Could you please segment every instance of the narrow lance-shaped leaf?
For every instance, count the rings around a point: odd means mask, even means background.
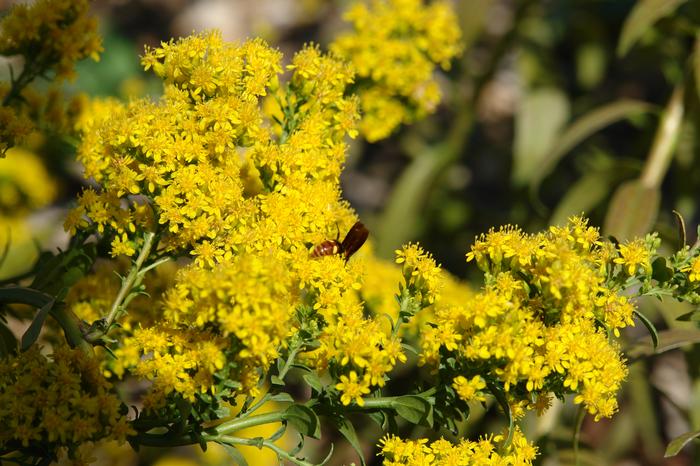
[[[617,51],[619,56],[624,56],[643,35],[650,28],[660,19],[672,13],[687,0],[638,0],[626,19],[622,29]]]
[[[649,232],[657,218],[660,201],[660,193],[658,188],[647,187],[638,180],[633,180],[622,184],[616,191],[611,201],[605,218],[603,230],[606,234],[614,236],[619,240],[630,239],[641,236]]]
[[[21,351],[25,351],[29,349],[31,345],[37,341],[41,330],[48,315],[55,303],[53,299],[47,303],[39,310],[29,327],[22,336],[21,343]]]
[[[320,430],[320,422],[315,412],[308,407],[303,405],[294,404],[288,407],[284,414],[283,419],[293,426],[300,434],[318,439],[321,435]]]
[[[561,158],[584,140],[604,127],[629,117],[655,110],[654,106],[645,102],[634,100],[619,100],[592,110],[580,117],[570,124],[554,142],[548,152],[543,158],[540,166],[530,183],[531,193],[536,193],[542,181],[554,168]]]
[[[352,423],[343,417],[335,418],[335,424],[339,431],[346,439],[357,453],[363,466],[366,464],[360,443]]]
[[[700,430],[689,432],[685,433],[671,441],[668,445],[664,455],[666,458],[675,456],[691,441],[700,437]]]

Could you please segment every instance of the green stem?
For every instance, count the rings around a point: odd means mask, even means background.
[[[11,88],[10,90],[3,100],[2,106],[7,106],[20,96],[21,91],[25,87],[39,75],[40,70],[34,70],[34,62],[30,61],[27,61],[17,79],[12,81]]]
[[[109,313],[106,318],[105,324],[105,328],[109,329],[123,307],[122,304],[133,288],[143,278],[143,274],[141,268],[148,257],[153,246],[155,235],[153,232],[147,232],[144,238],[144,243],[139,255],[133,265],[127,277],[123,280],[122,285],[112,305]],[[150,270],[150,268],[147,268],[143,271]]]
[[[292,365],[296,356],[302,347],[300,345],[294,347],[290,352],[286,360],[284,365],[277,376],[282,380],[283,380],[287,372],[288,372]]]
[[[298,458],[290,454],[272,442],[266,439],[255,438],[251,439],[229,436],[224,435],[214,436],[203,435],[206,440],[213,441],[230,445],[237,445],[254,446],[260,449],[264,447],[274,451],[278,456],[278,458],[286,460],[298,466],[314,466],[314,464]]]
[[[581,405],[578,410],[576,419],[575,423],[575,427],[573,435],[573,442],[574,458],[575,466],[578,466],[580,459],[579,452],[580,436],[583,423],[586,413],[585,406]]]

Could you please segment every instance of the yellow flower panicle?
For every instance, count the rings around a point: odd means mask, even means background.
[[[382,316],[364,316],[364,306],[359,300],[357,292],[361,287],[357,277],[362,275],[365,264],[360,260],[353,259],[346,265],[340,256],[331,256],[310,261],[300,270],[301,284],[307,291],[307,296],[312,298],[313,306],[320,318],[319,348],[302,355],[305,361],[320,372],[329,370],[341,380],[335,387],[341,394],[341,402],[346,405],[352,402],[362,405],[361,396],[385,385],[387,375],[398,362],[405,362],[406,358],[399,339],[391,334],[391,330]]]
[[[387,137],[401,124],[415,121],[434,111],[441,98],[439,87],[433,75],[437,66],[449,70],[451,60],[462,51],[461,34],[454,11],[447,1],[438,1],[427,4],[422,0],[370,0],[354,4],[345,14],[345,19],[352,24],[353,30],[338,37],[331,45],[331,50],[354,65],[358,78],[357,88],[363,115],[359,128],[370,143]]]
[[[231,345],[229,339],[217,335],[211,332],[198,329],[179,329],[164,325],[157,325],[153,327],[135,329],[132,336],[124,338],[123,344],[114,354],[118,357],[110,369],[116,376],[122,377],[126,371],[153,384],[143,399],[144,409],[152,410],[164,407],[169,394],[176,394],[193,403],[197,394],[217,394],[215,377],[217,373],[234,384],[242,379],[238,374],[225,370],[227,359],[226,351]],[[257,374],[252,380],[243,379],[248,389],[258,381]]]
[[[100,37],[97,33],[96,19],[88,15],[89,0],[39,0],[31,3],[17,3],[0,21],[0,55],[8,56],[21,55],[24,61],[22,71],[15,70],[12,82],[0,84],[0,156],[9,148],[22,143],[35,129],[38,121],[63,134],[68,132],[78,102],[74,101],[65,107],[62,92],[52,87],[45,95],[27,87],[36,77],[53,74],[56,81],[74,77],[74,63],[88,56],[97,60],[102,49]]]
[[[162,407],[167,395],[174,391],[193,402],[197,393],[217,394],[218,380],[227,379],[235,389],[228,398],[239,392],[254,394],[260,376],[268,369],[291,330],[290,320],[293,315],[297,287],[293,286],[285,267],[272,256],[240,255],[210,270],[193,265],[180,270],[173,285],[163,296],[162,321],[157,325],[136,329],[117,351],[118,363],[112,370],[120,377],[128,370],[154,383],[147,399],[151,408]]]
[[[56,347],[50,359],[41,354],[38,346],[16,356],[7,356],[0,360],[0,420],[5,427],[0,433],[0,448],[18,448],[37,453],[37,445],[51,446],[50,455],[57,455],[59,448],[67,447],[69,455],[74,453],[79,444],[105,439],[110,439],[124,442],[126,436],[134,434],[125,418],[125,409],[114,392],[112,385],[105,380],[101,373],[97,360],[86,357],[80,350]]]
[[[506,449],[500,448],[500,443],[504,440],[502,435],[485,437],[477,441],[462,440],[458,444],[454,444],[444,439],[440,439],[430,443],[425,438],[416,440],[405,440],[392,435],[385,436],[378,445],[381,449],[379,456],[384,457],[383,466],[421,466],[426,465],[437,466],[464,465],[468,466],[495,465],[509,465],[526,466],[531,465],[537,454],[537,447],[528,442],[520,430],[516,427],[511,444]]]
[[[417,244],[408,244],[401,249],[395,251],[396,255],[396,263],[402,265],[402,271],[405,286],[409,291],[410,295],[416,298],[420,303],[422,307],[424,307],[435,302],[439,297],[443,284],[442,270],[435,262],[430,253],[426,252]]]
[[[292,59],[290,82],[279,84],[281,54],[257,39],[238,46],[224,43],[218,32],[209,32],[162,45],[143,56],[143,64],[165,80],[165,94],[159,102],[133,101],[127,107],[111,101],[92,102],[77,124],[85,138],[79,154],[87,175],[98,183],[99,189],[85,189],[65,226],[70,231],[89,228],[101,234],[112,234],[112,255],[134,255],[144,230],[161,230],[160,249],[173,254],[188,254],[195,262],[181,271],[174,286],[163,296],[163,321],[161,327],[144,326],[139,332],[209,332],[212,337],[228,339],[226,376],[239,385],[239,392],[250,392],[295,331],[293,320],[298,305],[310,306],[318,314],[321,345],[310,357],[323,369],[330,360],[344,367],[343,375],[353,369],[372,385],[382,384],[384,375],[402,355],[398,342],[390,342],[383,326],[370,322],[377,330],[372,344],[361,348],[382,356],[339,351],[350,337],[358,341],[349,346],[360,348],[360,335],[344,335],[337,330],[364,319],[355,296],[361,274],[360,261],[345,262],[339,256],[311,258],[313,247],[347,229],[358,220],[340,194],[339,177],[346,153],[345,135],[354,135],[358,110],[356,98],[346,96],[346,88],[354,80],[352,70],[341,61],[310,44]],[[163,364],[198,350],[196,335],[188,335],[188,345],[166,344],[168,358],[145,357],[153,352],[136,341],[116,351],[127,360],[118,373],[131,369],[154,382],[154,402],[167,395]],[[189,397],[199,391],[214,392],[213,372],[195,366],[179,373],[175,391]],[[163,342],[175,338],[167,333]]]
[[[57,79],[71,78],[74,74],[74,63],[88,56],[97,61],[102,50],[101,39],[97,32],[96,18],[88,16],[89,4],[88,0],[39,0],[30,4],[16,4],[0,23],[0,55],[24,55],[27,60],[26,65],[39,70],[54,69]]]
[[[160,101],[136,100],[124,106],[109,102],[101,106],[93,106],[93,114],[82,118],[78,125],[85,133],[78,157],[85,167],[85,175],[99,183],[100,191],[84,191],[66,227],[69,231],[85,227],[88,218],[100,234],[107,228],[120,235],[112,253],[134,253],[135,249],[126,247],[125,235],[130,238],[136,230],[154,229],[154,221],[170,235],[163,241],[173,250],[188,249],[222,234],[237,219],[244,220],[254,213],[254,201],[243,199],[243,185],[239,175],[241,162],[240,151],[269,137],[262,123],[263,117],[259,103],[280,70],[280,53],[258,40],[249,41],[240,46],[224,43],[219,33],[211,32],[164,44],[159,48],[147,51],[142,60],[146,68],[152,68],[165,82],[164,95]],[[133,200],[135,195],[145,196],[158,214],[158,219],[152,219],[142,201]],[[215,258],[204,257],[205,262]]]
[[[473,397],[477,389],[466,383],[488,373],[499,380],[505,391],[513,397],[513,402],[526,401],[522,393],[540,394],[550,391],[557,393],[577,393],[575,403],[583,403],[596,418],[611,416],[617,409],[616,394],[627,372],[619,347],[608,340],[604,326],[619,336],[619,329],[633,324],[632,317],[634,306],[628,299],[606,285],[606,267],[611,259],[602,244],[597,229],[588,226],[585,219],[573,217],[565,227],[552,227],[547,233],[527,235],[515,227],[506,227],[479,237],[466,258],[472,260],[487,274],[485,288],[468,301],[438,310],[434,324],[423,328],[421,363],[437,368],[443,348],[457,355],[464,367],[488,367],[487,372],[466,372],[454,380],[455,388],[463,400]]]
[[[261,174],[268,188],[273,190],[282,183],[293,186],[310,181],[337,181],[344,163],[346,147],[344,140],[345,134],[353,137],[358,133],[355,127],[358,117],[358,101],[353,95],[345,96],[346,87],[354,81],[354,74],[351,68],[336,57],[323,54],[317,46],[310,44],[295,54],[288,68],[292,73],[288,87],[279,88],[274,96],[274,103],[267,108],[267,114],[275,121],[274,129],[278,139],[267,144],[258,144],[252,150],[251,159]]]

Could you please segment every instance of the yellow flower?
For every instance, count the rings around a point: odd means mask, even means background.
[[[465,401],[483,401],[487,400],[481,390],[486,387],[486,383],[479,375],[475,375],[472,379],[468,379],[462,376],[459,376],[454,379],[452,385],[460,398]]]
[[[647,273],[651,271],[651,266],[650,261],[651,253],[644,239],[636,239],[619,245],[620,257],[615,259],[614,262],[622,265],[629,275],[634,275],[640,267]]]
[[[684,272],[688,272],[688,280],[691,282],[700,281],[700,256],[695,258],[694,258],[690,265],[684,267],[679,270]]]
[[[340,383],[336,384],[335,388],[341,392],[341,401],[344,405],[348,405],[354,401],[360,406],[364,406],[364,402],[362,395],[368,394],[370,391],[366,380],[358,380],[357,374],[355,371],[351,371],[349,377],[344,375],[340,375]]]

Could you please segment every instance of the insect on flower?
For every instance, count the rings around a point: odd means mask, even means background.
[[[338,254],[343,255],[346,261],[365,243],[369,234],[368,230],[362,223],[358,221],[350,229],[341,243],[337,238],[334,240],[326,240],[315,247],[311,255],[313,258]]]

